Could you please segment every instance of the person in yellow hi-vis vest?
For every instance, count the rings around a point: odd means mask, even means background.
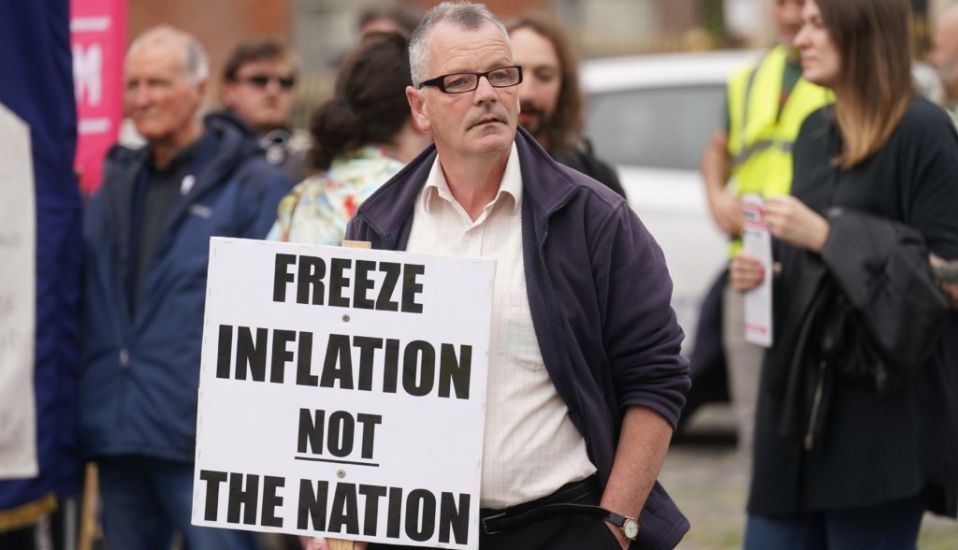
[[[801,12],[806,0],[771,0],[780,43],[751,64],[742,68],[733,75],[727,84],[727,128],[716,130],[704,152],[701,165],[710,211],[716,224],[732,240],[730,256],[739,248],[742,225],[741,197],[749,193],[767,197],[788,194],[792,176],[792,146],[803,121],[809,113],[834,100],[831,92],[801,78],[802,68],[792,43],[802,24]],[[761,348],[744,340],[742,295],[727,288],[723,294],[722,343],[728,372],[729,388],[739,432],[739,448],[743,456],[750,457],[758,383],[763,353]]]

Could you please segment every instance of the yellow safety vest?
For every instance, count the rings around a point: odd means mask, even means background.
[[[757,64],[739,69],[729,81],[727,88],[729,122],[728,149],[733,161],[731,184],[736,195],[755,194],[765,197],[785,195],[789,193],[792,176],[792,149],[802,123],[811,112],[834,101],[833,92],[800,78],[796,83],[785,104],[780,108],[783,76],[789,49],[781,45],[770,50]],[[733,252],[738,249],[737,241],[733,245]]]

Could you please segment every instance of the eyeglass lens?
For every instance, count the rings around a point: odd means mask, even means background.
[[[512,86],[519,83],[520,75],[520,70],[516,67],[505,67],[494,69],[482,74],[468,73],[449,75],[443,78],[443,87],[449,92],[471,91],[477,88],[480,76],[485,76],[493,87],[505,87]]]
[[[273,77],[263,74],[257,74],[247,77],[245,81],[259,88],[266,88],[269,84],[271,80],[277,82],[282,89],[287,90],[291,89],[295,85],[296,81],[295,77],[291,76],[281,77]]]

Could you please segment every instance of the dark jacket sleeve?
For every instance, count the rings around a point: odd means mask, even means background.
[[[605,309],[603,333],[618,404],[621,409],[631,406],[642,406],[656,411],[674,426],[677,422],[690,384],[687,359],[679,353],[684,336],[671,305],[672,284],[661,249],[631,209],[622,200],[597,238],[593,260],[597,285]]]

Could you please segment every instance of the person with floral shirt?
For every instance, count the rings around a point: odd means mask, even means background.
[[[406,86],[411,85],[407,39],[399,33],[369,33],[346,59],[337,78],[334,98],[321,105],[313,114],[310,129],[314,142],[310,160],[316,172],[295,187],[280,203],[277,220],[267,237],[272,240],[331,245],[340,245],[347,224],[361,203],[429,144],[429,134],[418,128],[412,118],[405,95]]]

